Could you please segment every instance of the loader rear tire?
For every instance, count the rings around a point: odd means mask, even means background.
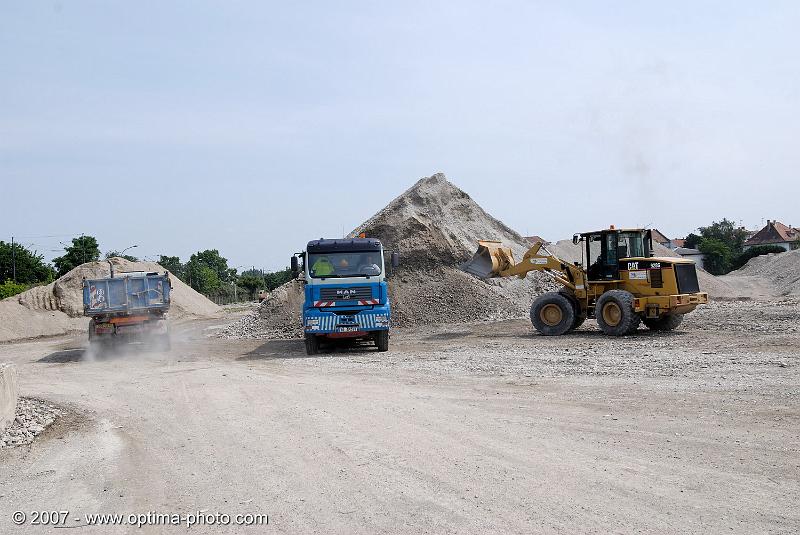
[[[548,292],[536,298],[531,306],[530,317],[533,325],[537,331],[544,335],[551,336],[562,335],[572,329],[575,322],[575,312],[572,303],[569,298],[558,292]]]
[[[670,315],[655,319],[651,318],[650,319],[646,318],[643,321],[646,326],[651,330],[658,331],[672,331],[680,325],[683,319],[683,314],[672,314]]]
[[[623,290],[609,290],[601,295],[597,300],[595,308],[598,325],[605,334],[615,336],[622,336],[633,334],[638,328],[641,322],[641,315],[635,312],[633,307],[634,297],[631,293]]]
[[[314,355],[318,354],[319,350],[319,339],[316,335],[310,334],[305,334],[305,346],[307,355]]]

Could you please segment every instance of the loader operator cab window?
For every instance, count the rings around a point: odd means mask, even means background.
[[[617,251],[617,259],[639,257],[645,257],[643,235],[639,232],[622,232],[618,234]]]
[[[593,234],[586,236],[587,242],[587,251],[588,265],[587,272],[589,280],[597,281],[610,280],[615,280],[619,278],[618,262],[620,250],[618,248],[617,233],[613,231]]]
[[[603,263],[602,258],[602,235],[598,234],[587,236],[587,270],[589,280],[598,280],[602,279],[602,267]]]

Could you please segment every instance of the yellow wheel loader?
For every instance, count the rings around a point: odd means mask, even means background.
[[[528,250],[520,262],[515,263],[511,249],[496,241],[482,240],[473,258],[461,266],[465,271],[481,278],[517,276],[524,279],[529,271],[542,271],[564,286],[561,290],[540,295],[533,302],[530,315],[534,327],[543,335],[562,335],[578,327],[588,318],[595,318],[604,334],[619,336],[632,334],[643,321],[649,329],[664,331],[675,329],[682,321],[683,315],[708,302],[708,295],[700,291],[694,261],[670,257],[653,257],[652,231],[645,229],[616,229],[612,226],[607,230],[577,234],[572,238],[575,245],[581,244],[582,262],[567,263],[549,252],[541,242]]]

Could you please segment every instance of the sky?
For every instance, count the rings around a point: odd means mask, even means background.
[[[800,2],[547,2],[525,1],[286,2],[0,1],[0,240],[16,239],[52,259],[76,234],[96,235],[104,252],[139,245],[132,253],[152,260],[161,254],[187,257],[198,250],[218,249],[232,267],[279,269],[310,239],[342,236],[423,177],[441,171],[496,217],[522,233],[554,240],[608,226],[653,226],[674,238],[725,217],[757,229],[769,218],[800,226]]]

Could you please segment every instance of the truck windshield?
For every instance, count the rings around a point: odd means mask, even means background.
[[[382,264],[380,252],[375,251],[368,251],[364,252],[309,253],[308,258],[309,274],[315,278],[321,278],[371,276],[379,276],[382,272]]]

